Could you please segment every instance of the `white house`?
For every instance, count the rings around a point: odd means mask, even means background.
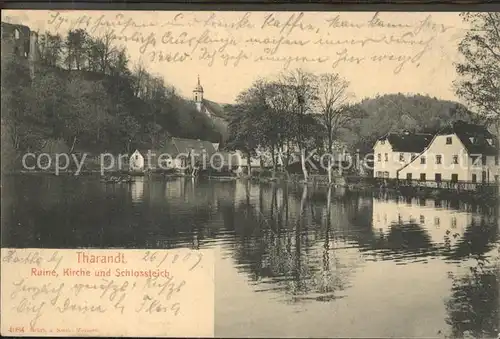
[[[498,140],[483,126],[458,121],[437,133],[427,147],[411,161],[397,171],[399,179],[409,179],[440,181],[457,181],[492,183],[499,182],[500,173]]]
[[[425,149],[432,139],[432,135],[430,134],[410,133],[406,131],[402,133],[389,133],[377,140],[374,146],[374,158],[373,160],[374,164],[373,173],[374,177],[385,178],[397,178],[398,170],[399,170],[410,162],[420,153]]]
[[[140,151],[136,149],[132,154],[129,159],[129,166],[131,171],[140,171],[144,170],[144,168],[145,162],[144,157]]]

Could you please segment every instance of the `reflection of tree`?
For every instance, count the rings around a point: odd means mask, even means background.
[[[260,186],[259,212],[252,206],[253,213],[248,213],[249,206],[241,206],[235,211],[238,216],[238,226],[234,227],[238,238],[234,246],[234,255],[239,267],[251,276],[259,290],[267,290],[280,291],[295,301],[310,299],[325,301],[336,298],[339,290],[346,288],[346,280],[352,267],[351,262],[342,265],[335,248],[330,245],[336,241],[331,236],[332,227],[338,228],[338,224],[332,225],[335,220],[331,214],[331,190],[323,196],[327,198],[320,209],[317,206],[312,210],[307,185],[297,189],[292,188],[292,192],[288,193],[288,188],[283,188]]]
[[[395,223],[391,225],[389,233],[386,235],[381,235],[374,243],[376,249],[386,249],[392,254],[396,255],[405,254],[410,254],[418,256],[427,254],[433,250],[433,245],[430,237],[426,230],[420,225],[413,223]]]
[[[488,252],[494,245],[498,238],[498,224],[491,218],[486,218],[482,216],[479,223],[473,219],[466,229],[463,236],[455,246],[446,252],[450,259],[461,259],[469,257],[474,257]]]
[[[448,314],[447,322],[451,327],[452,337],[459,338],[466,336],[477,338],[494,338],[498,335],[500,327],[500,297],[499,293],[500,279],[499,271],[500,267],[497,259],[496,265],[490,266],[484,257],[476,260],[477,264],[470,268],[470,272],[462,276],[456,277],[452,277],[453,281],[452,293],[450,298],[446,303],[446,307]]]
[[[216,225],[209,223],[214,214],[214,209],[209,203],[214,200],[211,190],[196,190],[196,195],[191,195],[189,204],[184,203],[184,197],[167,196],[164,187],[165,183],[152,180],[145,183],[145,193],[141,203],[133,203],[131,195],[131,185],[104,185],[94,178],[80,177],[21,176],[8,181],[2,193],[8,193],[9,199],[3,207],[2,226],[3,244],[8,240],[11,246],[34,247],[72,248],[81,247],[126,247],[135,248],[153,247],[162,248],[197,245],[205,237],[212,237],[216,230]],[[17,227],[3,228],[5,222],[18,224]]]

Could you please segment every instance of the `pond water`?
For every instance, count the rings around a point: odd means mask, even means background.
[[[500,327],[499,274],[499,206],[474,205],[461,202],[354,193],[339,189],[291,187],[247,183],[243,181],[217,182],[199,179],[141,179],[131,184],[103,184],[95,177],[17,175],[5,177],[2,183],[2,246],[68,248],[82,247],[161,248],[185,247],[214,249],[216,254],[216,336],[305,337],[463,337],[488,338],[497,337]]]

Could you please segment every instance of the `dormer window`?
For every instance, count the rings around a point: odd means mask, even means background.
[[[385,140],[381,140],[381,145],[385,145]]]
[[[20,38],[20,33],[18,29],[15,29],[14,32],[14,38],[17,40],[21,39]]]
[[[469,137],[470,142],[473,144],[474,144],[475,140],[475,138],[473,137]]]
[[[493,146],[493,139],[489,138],[488,137],[487,141],[490,146]]]

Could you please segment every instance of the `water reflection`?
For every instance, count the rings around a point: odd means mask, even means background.
[[[143,200],[144,192],[144,178],[142,177],[137,177],[131,184],[130,191],[131,193],[131,197],[133,202],[139,202]],[[113,186],[110,187],[114,187],[114,184]]]
[[[359,327],[350,326],[352,317],[364,317],[372,309],[384,307],[388,314],[384,319],[400,319],[396,326],[381,325],[382,320],[365,320],[363,329],[378,336],[436,336],[438,332],[456,337],[465,336],[485,337],[493,335],[498,326],[498,258],[493,255],[498,249],[498,208],[485,208],[460,202],[383,196],[366,196],[339,189],[296,186],[258,185],[243,181],[217,182],[191,178],[170,180],[141,179],[130,185],[104,185],[94,178],[15,176],[3,181],[2,202],[2,246],[39,247],[63,247],[216,248],[222,253],[215,265],[222,266],[229,262],[231,268],[216,279],[226,292],[239,286],[232,294],[231,312],[224,313],[223,327],[234,337],[238,331],[230,324],[240,324],[250,306],[265,310],[274,302],[284,305],[307,305],[300,308],[303,319],[317,325],[302,324],[310,335],[352,336]],[[297,309],[280,308],[281,313],[268,315],[275,321],[269,325],[279,336],[287,335],[281,330]],[[409,322],[400,306],[420,302],[433,306],[420,306],[430,315],[416,314]],[[250,290],[252,305],[246,304],[240,278]],[[339,322],[335,329],[329,325],[333,313]],[[427,318],[425,327],[417,324],[422,317]],[[343,312],[333,312],[332,305],[342,308]],[[296,327],[293,335],[299,335],[302,327]],[[266,336],[266,332],[263,325],[261,334]]]
[[[446,306],[448,314],[446,321],[451,327],[451,335],[455,338],[471,337],[476,338],[494,338],[499,335],[500,323],[500,308],[499,304],[500,300],[499,289],[500,284],[499,263],[498,258],[492,263],[484,258],[480,258],[475,260],[472,266],[468,267],[466,271],[452,276],[453,284],[451,291],[451,295],[446,302]]]

